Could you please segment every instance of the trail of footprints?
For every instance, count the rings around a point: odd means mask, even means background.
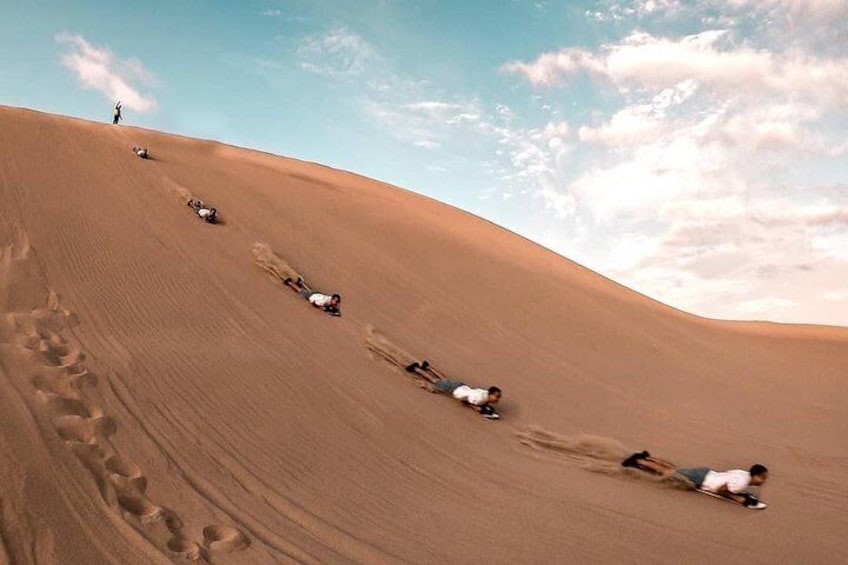
[[[38,369],[30,379],[37,399],[49,416],[56,432],[92,474],[106,503],[120,511],[123,517],[135,525],[147,538],[178,556],[194,561],[209,562],[216,552],[231,552],[245,549],[250,541],[238,528],[222,525],[209,525],[202,530],[202,540],[193,539],[175,512],[151,500],[147,495],[147,479],[138,465],[120,455],[110,443],[109,438],[116,433],[118,426],[115,419],[104,413],[95,399],[98,378],[84,366],[85,355],[77,347],[71,344],[55,328],[70,314],[55,308],[28,313],[7,313],[4,319],[17,337],[19,354],[31,357]]]

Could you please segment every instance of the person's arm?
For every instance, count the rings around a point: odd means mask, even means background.
[[[471,403],[466,399],[460,399],[460,402],[464,405],[470,408],[479,413],[480,412],[482,407]]]
[[[470,402],[469,397],[465,396],[467,397],[462,398],[458,398],[459,402],[468,407],[474,410],[479,413],[481,412],[482,408],[486,403],[479,405]]]
[[[732,500],[741,504],[743,504],[747,501],[748,497],[743,495],[734,493],[728,489],[727,483],[715,490],[715,493],[719,495]]]

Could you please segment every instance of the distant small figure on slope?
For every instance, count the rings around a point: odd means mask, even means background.
[[[217,219],[217,209],[207,205],[200,200],[193,199],[189,199],[186,205],[194,210],[195,213],[202,219],[209,223],[216,223]]]
[[[425,380],[432,385],[432,391],[450,395],[464,404],[470,407],[488,419],[499,419],[499,415],[495,411],[492,405],[497,404],[501,398],[502,392],[498,386],[491,386],[487,389],[470,387],[461,381],[448,379],[445,375],[433,368],[428,360],[420,362],[414,362],[406,367],[407,371]]]
[[[133,146],[132,150],[137,156],[143,159],[147,159],[149,157],[149,153],[147,148],[142,147],[138,146]]]
[[[122,118],[122,114],[121,112],[122,108],[121,101],[118,101],[114,108],[113,117],[113,125],[117,125]]]
[[[288,286],[298,293],[302,297],[307,299],[314,307],[319,308],[331,315],[336,316],[341,316],[340,309],[341,296],[336,293],[328,295],[312,290],[305,282],[302,278],[298,277],[295,281],[290,278],[284,279],[284,284]]]

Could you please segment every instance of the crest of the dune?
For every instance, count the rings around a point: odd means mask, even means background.
[[[484,220],[405,190],[318,165],[205,141],[3,107],[0,116],[0,563],[163,563],[186,560],[217,563],[827,563],[842,553],[848,506],[847,329],[722,322],[697,318],[655,302]],[[763,462],[772,472],[759,494],[770,506],[760,513],[704,497],[620,466],[620,459],[641,448],[682,465],[732,469]],[[499,421],[489,421],[445,395],[432,394],[407,366],[427,358],[439,372],[470,385],[503,389]],[[296,291],[298,276],[314,291],[342,295],[341,317],[331,317]],[[218,210],[218,224],[203,222],[187,200],[199,199]],[[137,158],[133,146],[148,147],[150,159]]]

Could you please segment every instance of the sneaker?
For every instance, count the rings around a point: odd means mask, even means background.
[[[416,369],[421,368],[421,365],[417,362],[413,362],[413,363],[405,367],[406,371],[411,373],[415,372]]]
[[[424,360],[420,365],[420,368],[423,370],[427,370],[430,368],[430,364],[428,360]]]
[[[290,277],[288,278],[287,278],[282,282],[286,285],[290,285],[292,283],[292,279]]]
[[[648,452],[642,452],[640,453],[635,453],[626,458],[620,465],[624,467],[637,468],[642,468],[637,461],[644,458],[644,454]]]
[[[480,407],[480,414],[486,417],[495,419],[500,417],[495,411],[490,405],[487,404]]]

